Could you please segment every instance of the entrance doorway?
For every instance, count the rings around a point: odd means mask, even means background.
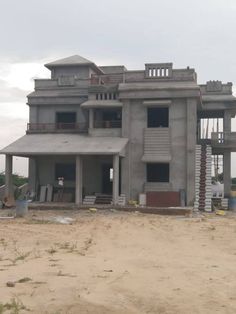
[[[102,167],[102,192],[103,194],[107,194],[111,195],[112,194],[113,178],[113,169],[112,164],[103,164]]]

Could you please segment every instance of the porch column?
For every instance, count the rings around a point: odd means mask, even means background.
[[[117,154],[113,156],[113,204],[117,206],[119,194],[119,154]]]
[[[35,157],[31,157],[30,159],[29,157],[29,168],[28,166],[29,172],[29,191],[32,192],[36,193],[37,189],[36,188],[36,161]]]
[[[12,169],[13,161],[12,163],[13,157],[10,155],[6,155],[5,162],[5,195],[6,197],[10,197],[13,196],[13,186],[12,173]]]
[[[225,153],[224,151],[223,162],[223,173],[224,187],[224,191],[225,197],[229,197],[230,196],[231,184],[231,153],[230,151],[226,151]]]
[[[83,183],[82,172],[82,156],[78,156],[80,155],[76,156],[76,179],[75,196],[75,200],[77,205],[81,205],[83,200],[82,197],[82,187]]]
[[[92,129],[94,128],[94,110],[95,109],[91,108],[89,110],[89,128]]]

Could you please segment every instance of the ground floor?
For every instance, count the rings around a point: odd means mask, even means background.
[[[20,156],[29,158],[29,192],[34,199],[42,202],[51,201],[73,202],[80,206],[87,196],[96,196],[100,195],[109,197],[111,204],[118,205],[121,197],[125,197],[125,202],[136,202],[150,206],[193,206],[196,195],[200,195],[197,203],[211,206],[212,192],[211,188],[212,180],[212,169],[217,169],[216,179],[220,177],[221,167],[223,172],[224,188],[225,196],[229,197],[231,186],[231,149],[213,149],[209,146],[201,152],[199,144],[187,152],[185,145],[181,150],[177,144],[167,158],[158,151],[151,151],[153,141],[149,142],[151,152],[147,153],[143,144],[120,137],[97,137],[74,134],[28,134],[11,144],[0,152],[6,156],[5,171],[6,178],[5,197],[13,195],[12,173],[13,165],[13,156]],[[212,167],[212,157],[216,161]],[[202,148],[207,147],[203,144]],[[156,137],[160,139],[161,135]],[[223,160],[220,164],[219,160]]]
[[[177,177],[172,161],[168,163],[152,163],[140,161],[135,163],[129,160],[129,156],[117,154],[91,154],[69,155],[43,155],[29,156],[29,193],[35,201],[46,202],[71,202],[81,205],[89,197],[97,196],[98,202],[119,205],[120,195],[124,195],[123,205],[131,201],[140,202],[144,205],[153,206],[182,206],[191,205],[191,199],[184,178],[184,172],[182,177]],[[208,157],[215,161],[216,157],[222,162],[213,163],[212,170],[223,171],[224,189],[219,197],[225,197],[229,196],[231,188],[231,155],[228,151],[221,155],[221,160],[216,154]],[[8,196],[13,193],[12,178],[13,160],[13,155],[6,155],[6,182],[5,195]],[[209,173],[209,187],[211,190],[211,177],[218,178]],[[60,178],[63,178],[63,185],[60,184]],[[156,178],[160,181],[156,183]],[[212,194],[213,197],[218,197]]]

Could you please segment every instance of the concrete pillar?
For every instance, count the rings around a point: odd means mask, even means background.
[[[89,128],[92,129],[94,128],[94,110],[95,109],[91,108],[89,110]]]
[[[6,155],[5,162],[5,196],[8,197],[14,196],[13,195],[13,184],[12,175],[13,157],[10,155]]]
[[[121,193],[126,195],[126,199],[129,200],[131,199],[131,156],[132,152],[130,146],[133,144],[129,143],[128,143],[125,150],[125,157],[121,159]],[[130,101],[128,100],[122,100],[123,104],[122,113],[122,137],[126,138],[131,139],[131,133],[130,129],[131,125],[130,118],[131,115],[130,110],[131,110],[130,105]]]
[[[225,197],[229,197],[230,196],[231,184],[231,152],[229,151],[225,152],[224,151],[223,162],[223,169],[224,189]]]
[[[37,178],[36,169],[36,159],[32,157],[30,158],[29,159],[29,168],[28,166],[29,172],[29,191],[31,192],[35,192],[35,193],[37,192],[36,183],[36,176]]]
[[[224,111],[223,127],[223,131],[226,132],[231,132],[231,112],[227,110]]]
[[[80,155],[76,156],[76,178],[75,195],[75,200],[77,205],[81,205],[83,200],[82,197],[82,192],[83,180],[82,173],[83,175],[82,168],[82,156],[78,156]]]
[[[119,192],[119,155],[117,154],[113,156],[113,202],[115,206],[118,202]]]
[[[195,152],[196,142],[197,120],[197,100],[193,98],[189,98],[191,99],[187,99],[187,131],[186,129],[187,135],[187,157],[186,155],[187,163],[187,168],[186,189],[187,205],[193,205],[194,200],[195,196]]]

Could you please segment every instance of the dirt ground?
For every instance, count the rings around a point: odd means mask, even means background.
[[[191,217],[163,216],[135,213],[128,213],[107,210],[94,213],[87,211],[61,211],[30,211],[27,218],[8,219],[0,220],[0,313],[20,313],[81,314],[85,313],[102,314],[165,313],[172,314],[219,313],[236,314],[236,215],[230,214],[223,217],[212,214]],[[57,216],[70,217],[75,219],[72,224],[61,224],[54,221]],[[8,214],[2,210],[0,216]],[[14,286],[8,288],[7,283]]]

